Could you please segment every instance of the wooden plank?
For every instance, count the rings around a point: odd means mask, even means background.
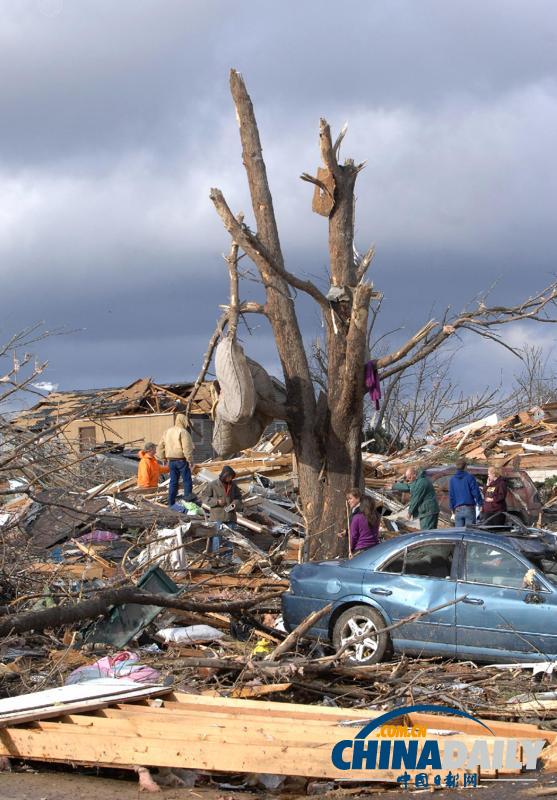
[[[449,716],[416,712],[408,715],[409,720],[412,725],[424,726],[433,730],[452,730],[472,734],[480,730],[476,722],[460,717],[453,717]],[[482,722],[487,725],[497,736],[516,738],[538,739],[542,738],[550,742],[554,741],[557,737],[557,732],[543,730],[533,724],[504,722],[482,718]]]
[[[273,588],[288,588],[289,581],[260,575],[256,576],[236,575],[209,575],[206,573],[196,574],[192,571],[182,580],[176,582],[181,583],[201,583],[205,586],[210,587],[220,586],[240,588],[264,588],[268,587]]]
[[[158,766],[211,770],[221,772],[261,772],[333,779],[346,779],[346,772],[335,768],[331,761],[330,744],[321,742],[296,745],[268,742],[259,737],[256,746],[251,746],[251,739],[234,737],[235,741],[221,741],[218,747],[211,741],[193,739],[186,730],[176,725],[170,727],[160,726],[158,737],[153,737],[150,732],[136,732],[131,736],[121,735],[99,736],[97,732],[60,723],[39,723],[48,726],[48,730],[21,728],[0,730],[0,755],[32,759],[101,762],[106,764],[125,766],[131,765]],[[357,775],[360,780],[395,782],[400,770],[363,770]],[[454,736],[439,742],[441,753],[455,741]],[[488,750],[493,748],[495,740],[489,739]]]
[[[287,690],[291,688],[292,683],[280,683],[278,684],[268,684],[257,686],[251,686],[239,687],[232,690],[229,697],[236,698],[250,698],[263,696],[269,694],[279,693]],[[214,696],[223,696],[218,693]]]
[[[302,747],[311,750],[318,748],[332,748],[341,737],[338,728],[334,727],[327,728],[299,729],[295,726],[277,728],[269,722],[260,722],[258,727],[248,724],[230,726],[228,722],[218,721],[197,727],[183,724],[183,720],[173,719],[168,715],[168,719],[122,718],[112,718],[106,719],[89,715],[71,715],[57,721],[44,721],[33,723],[33,729],[37,728],[43,731],[58,733],[65,731],[70,737],[75,733],[99,737],[123,736],[165,740],[181,740],[185,743],[197,742],[212,743],[220,747],[242,743],[246,746],[258,746],[263,743],[285,747]],[[463,742],[469,749],[479,741],[485,742],[488,752],[492,753],[496,743],[505,743],[509,740],[498,737],[474,737],[464,736],[439,737],[440,750],[451,747],[455,741]],[[515,741],[512,746],[520,747],[520,741]]]
[[[337,725],[326,725],[321,721],[301,721],[294,724],[286,719],[242,717],[235,717],[231,715],[184,715],[169,711],[150,709],[149,713],[141,713],[137,710],[133,712],[123,709],[106,708],[100,711],[98,716],[87,716],[89,726],[95,725],[95,720],[109,720],[113,725],[145,724],[153,722],[157,725],[168,726],[173,722],[193,732],[201,730],[207,732],[218,730],[258,731],[260,737],[262,731],[267,730],[272,738],[279,732],[287,740],[298,740],[302,737],[322,736],[334,743],[341,738],[347,738],[353,734],[347,735],[345,729]]]
[[[0,729],[10,725],[57,717],[70,711],[75,712],[99,709],[123,700],[153,697],[171,693],[171,687],[143,687],[135,689],[120,685],[124,681],[115,681],[115,685],[89,683],[72,685],[16,697],[0,700],[0,709],[6,709],[0,713]]]
[[[344,709],[306,704],[288,704],[271,701],[256,701],[236,699],[226,699],[226,709],[252,710],[258,715],[266,715],[271,713],[293,719],[310,716],[319,719],[336,718],[340,720],[369,720],[379,716],[379,712],[356,709]],[[172,703],[178,703],[184,707],[194,707],[214,708],[217,712],[222,709],[223,700],[179,692],[175,691],[164,700],[165,705]]]
[[[44,573],[54,576],[61,576],[80,579],[81,580],[92,580],[102,578],[104,574],[104,568],[101,564],[71,563],[33,562],[31,571],[43,574]],[[115,572],[114,567],[110,572]]]

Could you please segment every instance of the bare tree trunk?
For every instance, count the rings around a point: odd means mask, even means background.
[[[281,248],[258,130],[252,104],[241,75],[232,69],[230,83],[240,130],[243,157],[257,229],[256,234],[236,219],[218,189],[211,189],[211,198],[230,236],[256,265],[266,293],[266,305],[260,311],[269,318],[283,371],[287,395],[285,418],[291,434],[298,465],[300,499],[307,530],[306,557],[314,559],[335,557],[339,550],[338,534],[346,525],[344,495],[349,488],[363,485],[361,448],[363,417],[364,367],[367,356],[368,320],[370,303],[374,296],[372,284],[364,280],[374,252],[372,247],[362,258],[354,256],[354,189],[357,176],[363,165],[347,159],[341,166],[338,161],[338,152],[346,130],[342,130],[333,146],[329,127],[324,119],[320,124],[320,148],[324,168],[316,178],[304,173],[301,178],[318,186],[320,194],[313,209],[329,217],[329,243],[331,294],[326,297],[311,281],[302,279],[286,269]],[[497,326],[518,319],[553,321],[546,312],[557,296],[557,284],[553,284],[516,307],[488,307],[481,298],[474,309],[449,318],[448,311],[441,321],[431,320],[394,352],[377,360],[385,379],[421,361],[438,348],[460,328],[474,332],[504,344],[495,332]],[[321,391],[318,402],[297,317],[292,289],[306,293],[319,305],[326,328],[327,391]]]

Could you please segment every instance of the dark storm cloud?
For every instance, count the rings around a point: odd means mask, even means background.
[[[297,176],[318,166],[317,118],[324,113],[337,130],[348,119],[350,126],[343,153],[369,162],[358,183],[357,244],[362,251],[375,241],[378,253],[370,273],[386,295],[380,330],[406,325],[399,339],[449,302],[457,309],[498,278],[494,299],[510,303],[550,281],[556,258],[554,220],[557,174],[553,153],[557,132],[557,12],[551,0],[493,2],[384,0],[338,3],[242,3],[233,9],[220,1],[136,1],[15,0],[3,4],[0,20],[0,105],[4,113],[0,151],[0,258],[3,335],[39,319],[84,331],[43,344],[54,382],[74,387],[124,382],[145,374],[161,380],[194,376],[227,290],[221,253],[228,249],[227,237],[207,197],[210,185],[222,187],[233,209],[250,211],[233,108],[227,90],[228,68],[235,65],[244,73],[256,107],[284,248],[290,268],[326,284],[326,221],[310,212],[310,190]],[[251,354],[269,365],[276,363],[265,323],[254,336],[243,333]],[[319,315],[304,302],[302,320],[307,340],[320,332]],[[477,366],[477,345],[470,344],[475,380],[489,380],[491,369]],[[248,282],[245,296],[259,290]],[[533,334],[520,328],[524,342]]]

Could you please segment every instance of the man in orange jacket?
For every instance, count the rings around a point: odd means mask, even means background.
[[[139,452],[140,460],[138,467],[138,473],[137,482],[138,488],[146,489],[147,488],[155,488],[158,486],[160,474],[169,472],[169,467],[159,464],[156,458],[156,445],[151,442],[146,442],[143,449]]]

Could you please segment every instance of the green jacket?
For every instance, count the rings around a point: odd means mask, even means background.
[[[426,475],[424,470],[421,470],[414,481],[410,483],[398,482],[393,485],[393,491],[410,492],[409,513],[412,518],[421,517],[439,513],[439,506],[433,485]]]

